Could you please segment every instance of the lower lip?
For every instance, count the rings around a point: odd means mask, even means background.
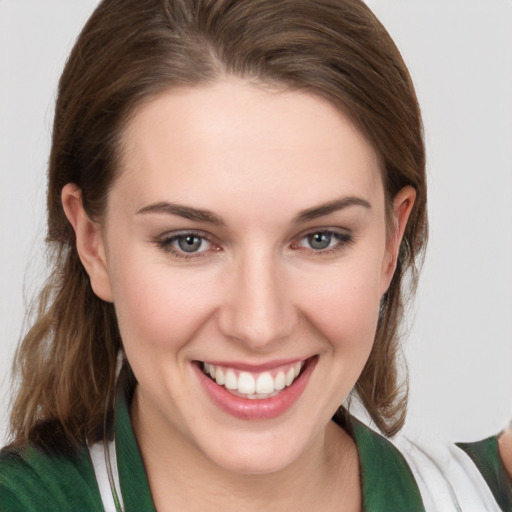
[[[302,372],[296,380],[289,386],[273,397],[262,399],[247,399],[234,395],[205,375],[197,363],[193,364],[200,381],[207,394],[216,405],[225,412],[237,418],[245,420],[263,420],[275,418],[283,414],[292,407],[294,403],[298,400],[305,388],[316,364],[318,358],[308,360]]]

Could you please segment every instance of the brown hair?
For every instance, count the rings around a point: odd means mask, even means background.
[[[43,425],[55,424],[69,445],[102,439],[106,419],[112,414],[117,358],[123,350],[113,305],[102,301],[93,292],[76,250],[74,233],[63,212],[60,195],[64,185],[73,182],[82,190],[84,207],[92,219],[101,220],[108,193],[116,177],[119,149],[124,127],[136,108],[167,88],[205,84],[226,75],[275,84],[321,96],[349,115],[371,142],[382,160],[383,178],[388,204],[401,188],[410,184],[416,191],[416,200],[406,231],[396,272],[382,305],[373,351],[356,385],[356,391],[378,428],[391,436],[403,426],[408,386],[401,386],[397,367],[398,329],[403,313],[404,298],[415,291],[419,258],[427,236],[425,162],[420,111],[408,71],[389,34],[361,0],[103,0],[96,9],[81,32],[67,62],[59,84],[54,123],[48,186],[48,243],[52,251],[52,272],[39,300],[37,318],[18,349],[14,367],[20,382],[10,419],[15,443],[40,442]],[[412,278],[403,281],[408,270]],[[131,372],[125,360],[124,372]]]

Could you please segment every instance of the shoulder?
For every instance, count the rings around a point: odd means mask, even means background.
[[[0,453],[0,511],[5,512],[22,511],[26,512],[35,511],[41,512],[46,511],[93,510],[103,510],[103,508],[89,454],[86,446],[69,454],[47,453],[30,445],[21,449],[10,447],[4,448]]]
[[[458,447],[467,454],[474,464],[491,490],[496,500],[500,505],[503,510],[512,511],[512,485],[509,479],[504,465],[500,456],[498,441],[499,436],[493,436],[476,442],[466,443],[457,443]]]
[[[394,441],[395,446],[400,450],[410,467],[420,488],[426,510],[462,510],[469,512],[479,512],[483,510],[494,511],[501,510],[487,483],[467,453],[454,444],[435,442],[425,437],[400,435]]]

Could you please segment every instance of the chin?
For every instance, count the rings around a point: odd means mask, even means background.
[[[295,450],[291,450],[289,446],[284,452],[282,448],[276,449],[272,446],[267,446],[263,447],[258,443],[249,448],[233,446],[232,450],[228,452],[207,454],[212,462],[226,471],[242,475],[260,475],[271,474],[279,472],[294,464],[298,457]]]

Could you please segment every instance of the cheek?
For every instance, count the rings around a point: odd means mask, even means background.
[[[114,303],[124,346],[127,351],[143,351],[149,348],[154,350],[155,355],[162,351],[181,348],[194,334],[212,311],[207,299],[209,295],[206,289],[205,280],[198,275],[188,272],[172,272],[164,265],[138,265],[137,261],[125,259],[117,268],[112,277],[113,287]],[[151,356],[148,352],[144,357]]]
[[[309,280],[302,292],[302,310],[324,337],[330,341],[334,349],[344,352],[353,351],[360,351],[363,356],[371,349],[376,331],[380,301],[380,276],[379,267],[373,261],[366,264],[360,260],[351,265],[344,265],[337,269],[330,269],[323,275],[317,275]]]

